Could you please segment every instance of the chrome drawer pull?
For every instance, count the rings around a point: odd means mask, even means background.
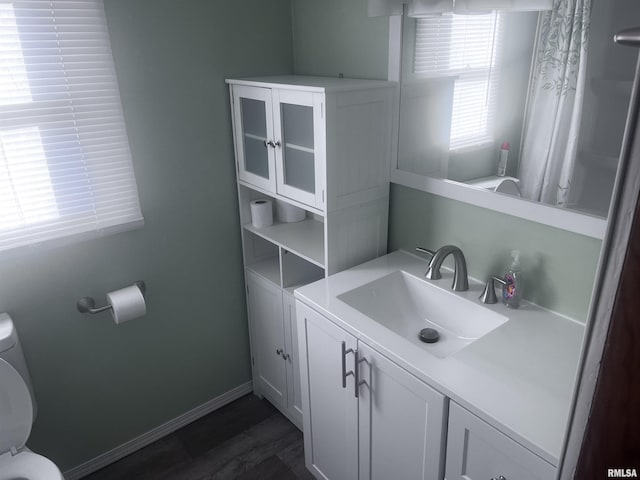
[[[354,374],[353,370],[348,372],[346,370],[346,354],[351,353],[355,353],[354,349],[349,348],[347,351],[346,346],[346,342],[342,341],[341,343],[342,357],[342,387],[346,389],[346,383],[347,377]]]

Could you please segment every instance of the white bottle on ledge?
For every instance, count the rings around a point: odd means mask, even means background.
[[[510,146],[508,142],[503,142],[502,147],[501,145],[500,155],[497,172],[497,175],[502,177],[505,176],[508,159],[509,150]]]

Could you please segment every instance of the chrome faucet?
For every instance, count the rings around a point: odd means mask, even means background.
[[[503,286],[506,284],[505,279],[493,275],[488,277],[483,291],[479,298],[482,303],[489,304],[494,304],[498,302],[495,292],[495,282],[497,282]]]
[[[435,252],[419,247],[416,248],[417,251],[431,255],[432,257],[425,275],[426,279],[436,280],[441,278],[440,269],[444,260],[449,254],[453,254],[455,265],[453,283],[451,288],[455,291],[464,291],[468,290],[468,279],[466,261],[463,253],[460,248],[452,245],[445,245]]]

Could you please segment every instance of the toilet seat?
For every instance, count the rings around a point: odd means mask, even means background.
[[[0,456],[0,480],[64,480],[60,471],[52,461],[43,456],[28,451],[24,451],[15,455],[8,453]]]
[[[56,465],[47,458],[29,451],[21,451],[30,435],[33,419],[33,407],[30,393],[27,386],[18,372],[6,360],[0,359],[0,480],[63,480],[63,477]]]
[[[501,181],[497,187],[493,190],[498,193],[502,193],[514,196],[521,197],[521,192],[518,184],[512,179],[508,178]]]
[[[31,397],[28,388],[19,373],[5,360],[0,358],[0,456],[14,448],[18,450],[24,446],[30,434],[33,420],[33,410]]]

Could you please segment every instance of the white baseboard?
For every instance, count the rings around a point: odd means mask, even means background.
[[[163,437],[245,395],[253,391],[252,382],[249,381],[208,401],[201,405],[137,437],[82,464],[64,472],[65,480],[77,480],[98,470],[138,450]]]

